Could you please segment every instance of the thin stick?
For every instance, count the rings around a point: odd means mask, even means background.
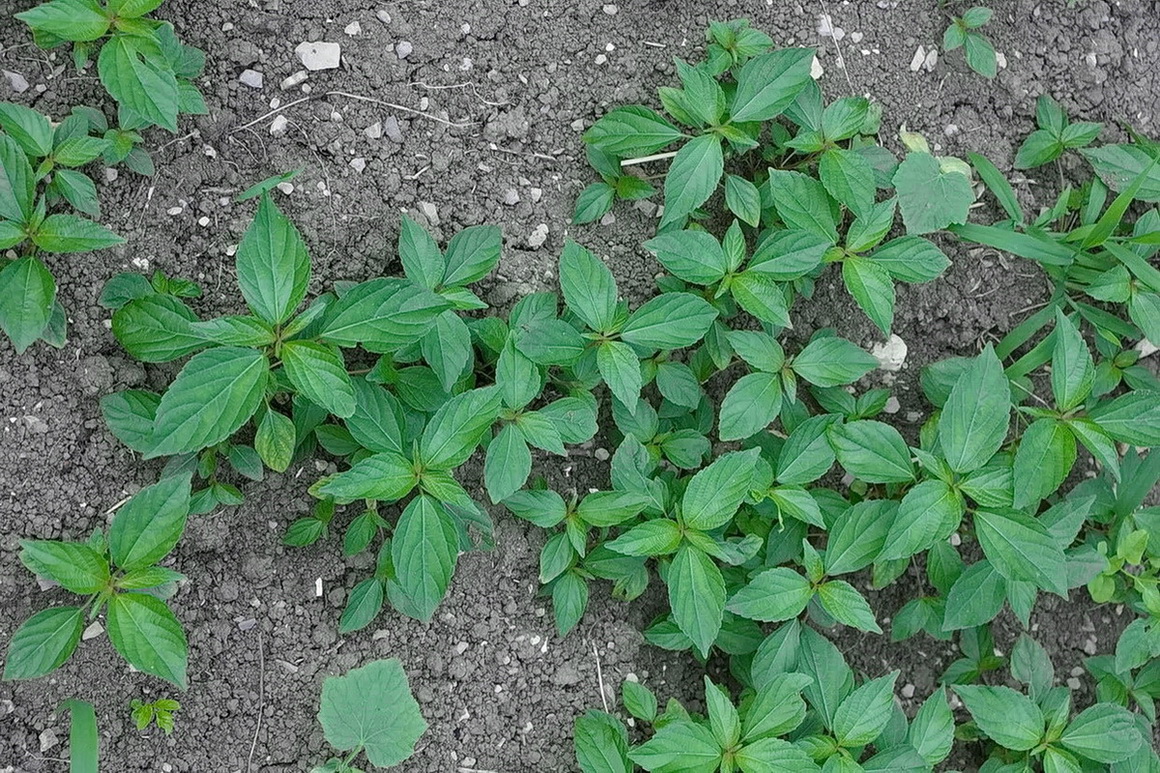
[[[677,151],[672,151],[641,157],[623,160],[619,163],[623,167],[647,163],[672,158],[677,155]]]
[[[474,122],[456,123],[432,114],[427,113],[400,105],[372,98],[341,91],[330,91],[319,94],[306,96],[272,110],[245,124],[230,130],[226,135],[229,136],[249,128],[279,113],[290,109],[303,103],[329,96],[340,96],[355,100],[368,102],[419,116],[449,126],[461,128],[475,125]]]
[[[601,662],[595,641],[592,641],[592,647],[596,661],[598,681],[600,695],[605,712],[608,713],[609,709],[602,674]]]
[[[260,731],[264,706],[264,638],[259,630],[259,658],[260,662],[259,685],[259,701],[256,726],[247,763],[247,773],[249,773],[252,769],[253,760]]]
[[[106,510],[105,515],[107,516],[112,514],[118,510],[132,498],[131,496],[126,496]]]
[[[830,30],[831,34],[829,36],[833,42],[834,47],[836,52],[839,66],[845,75],[851,94],[855,94],[855,89],[840,47],[837,38],[833,35],[834,25],[834,21],[833,17],[830,13],[826,0],[821,0],[821,5],[824,13],[829,21]]]

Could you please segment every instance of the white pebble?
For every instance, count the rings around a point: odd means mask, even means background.
[[[365,136],[370,139],[379,139],[382,135],[383,131],[381,122],[376,121],[376,122],[367,127],[364,131]]]
[[[398,43],[395,48],[396,56],[400,59],[406,59],[413,51],[413,45],[408,41],[403,40]]]
[[[870,354],[879,361],[879,368],[889,372],[898,372],[902,367],[908,354],[908,348],[904,340],[896,334],[892,334],[886,342],[874,345]]]
[[[295,49],[295,54],[306,69],[312,71],[339,68],[341,55],[341,49],[338,43],[319,41],[307,41],[299,44]]]
[[[269,129],[271,136],[278,137],[284,136],[287,132],[288,120],[284,115],[279,114],[272,122]]]
[[[358,36],[361,32],[361,24],[356,20],[347,25],[343,31],[349,36]]]
[[[243,84],[251,88],[260,89],[264,86],[264,75],[260,72],[250,69],[245,69],[239,77],[239,81]]]
[[[609,16],[613,16],[617,14],[618,10],[617,5],[613,4],[605,4],[603,7],[603,12]]]
[[[310,74],[305,70],[301,70],[287,77],[281,82],[280,87],[283,90],[288,90],[297,86],[306,81]]]
[[[376,18],[384,24],[391,24],[391,16],[389,12],[384,9],[379,9],[381,10],[376,11]]]
[[[23,93],[29,89],[29,84],[27,80],[22,74],[6,70],[3,70],[3,74],[9,85],[12,90],[17,93]]]
[[[926,51],[923,45],[919,45],[909,65],[909,69],[914,72],[918,72],[922,67],[926,58]]]
[[[528,246],[533,249],[539,249],[546,242],[549,232],[548,224],[540,223],[529,236],[527,240]]]
[[[817,80],[821,78],[824,73],[824,69],[819,60],[815,55],[811,63],[811,79]]]

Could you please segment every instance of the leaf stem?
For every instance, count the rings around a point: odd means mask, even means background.
[[[673,158],[677,155],[677,151],[671,151],[647,156],[621,160],[620,163],[621,167],[625,167],[635,165]]]

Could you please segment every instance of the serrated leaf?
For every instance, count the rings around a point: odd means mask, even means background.
[[[1045,728],[1044,714],[1031,699],[1007,687],[956,685],[954,690],[960,697],[981,731],[1001,745],[1014,751],[1026,751],[1032,749],[1041,741]]]
[[[250,309],[258,316],[274,326],[285,321],[301,303],[305,296],[310,276],[310,260],[304,241],[296,228],[267,195],[261,197],[257,212],[238,247],[236,260],[239,287]]]
[[[737,75],[738,84],[730,109],[731,118],[733,122],[766,121],[776,117],[792,104],[799,94],[811,81],[810,72],[814,53],[813,49],[801,48],[792,48],[773,51],[753,58],[745,64]]]
[[[24,352],[43,332],[51,316],[57,290],[54,278],[46,266],[37,257],[27,256],[8,263],[0,272],[0,327],[11,340],[18,354]]]
[[[459,466],[469,458],[497,416],[501,406],[499,390],[493,386],[471,390],[452,398],[437,411],[425,428],[420,440],[419,455],[427,467],[438,469],[451,469]]]
[[[620,333],[624,341],[640,347],[667,350],[688,347],[701,340],[719,313],[704,299],[690,293],[665,293],[646,302],[631,315]]]
[[[376,660],[365,666],[348,671],[345,675],[324,679],[318,716],[328,743],[345,753],[362,748],[371,764],[381,767],[396,765],[411,756],[417,741],[427,729],[427,725],[411,692],[401,663],[396,659]]]
[[[117,651],[135,668],[171,682],[184,690],[187,686],[188,645],[180,623],[164,603],[155,597],[141,593],[129,592],[115,595],[108,603],[107,626],[110,640]]]
[[[190,475],[177,475],[162,480],[138,492],[117,511],[109,530],[108,541],[111,558],[118,567],[125,571],[145,568],[157,563],[172,551],[183,534],[190,505]]]
[[[337,348],[309,341],[288,341],[283,344],[280,351],[283,365],[287,376],[297,391],[312,402],[324,408],[330,413],[342,418],[350,417],[356,409],[355,391],[341,354]]]
[[[947,461],[953,470],[959,473],[966,473],[981,467],[998,451],[1006,437],[1009,425],[1011,406],[1010,389],[1002,365],[989,345],[958,378],[944,407],[938,426],[939,443]]]
[[[704,134],[689,141],[678,151],[671,164],[665,178],[664,191],[665,210],[664,221],[670,222],[688,214],[705,202],[716,190],[723,172],[723,154],[720,137],[712,134]]]
[[[686,634],[702,656],[706,656],[720,630],[725,606],[725,585],[720,570],[703,551],[686,544],[681,546],[669,567],[667,579],[669,600],[674,619],[682,632]]]
[[[984,552],[996,570],[1009,580],[1022,580],[1035,583],[1040,588],[1066,597],[1068,588],[1065,558],[1058,544],[1038,521],[1018,511],[993,511],[980,509],[975,514],[974,520],[978,537]]]
[[[84,611],[78,607],[54,607],[37,613],[28,618],[13,634],[7,649],[3,676],[4,680],[31,679],[48,674],[68,660],[79,642],[85,625]]]
[[[923,234],[943,229],[952,224],[962,224],[966,222],[968,211],[975,198],[968,177],[957,171],[944,171],[936,158],[928,153],[911,152],[899,166],[893,177],[900,209],[907,232],[911,234]]]

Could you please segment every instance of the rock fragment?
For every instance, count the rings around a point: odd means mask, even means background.
[[[263,88],[264,82],[264,76],[261,72],[250,69],[245,69],[238,78],[242,84],[254,89],[259,89]]]
[[[277,137],[281,137],[286,134],[288,125],[288,120],[285,116],[280,114],[274,118],[269,129],[271,136]]]
[[[398,43],[395,48],[396,56],[400,59],[407,59],[413,51],[413,44],[408,41],[404,40]]]
[[[305,70],[301,70],[287,77],[281,82],[280,87],[283,90],[287,90],[293,88],[306,81],[309,76],[308,72]]]
[[[15,93],[23,93],[29,89],[29,83],[25,77],[21,74],[13,71],[3,70],[3,75],[9,86]]]
[[[301,63],[307,70],[314,71],[328,69],[335,69],[340,66],[341,54],[341,49],[338,43],[319,41],[307,41],[299,44],[295,49],[295,53]]]
[[[404,139],[400,126],[396,117],[390,115],[383,123],[383,131],[388,138],[395,143],[402,144]]]
[[[546,241],[549,234],[549,229],[548,224],[540,223],[528,237],[527,242],[528,246],[532,249],[540,249]]]

